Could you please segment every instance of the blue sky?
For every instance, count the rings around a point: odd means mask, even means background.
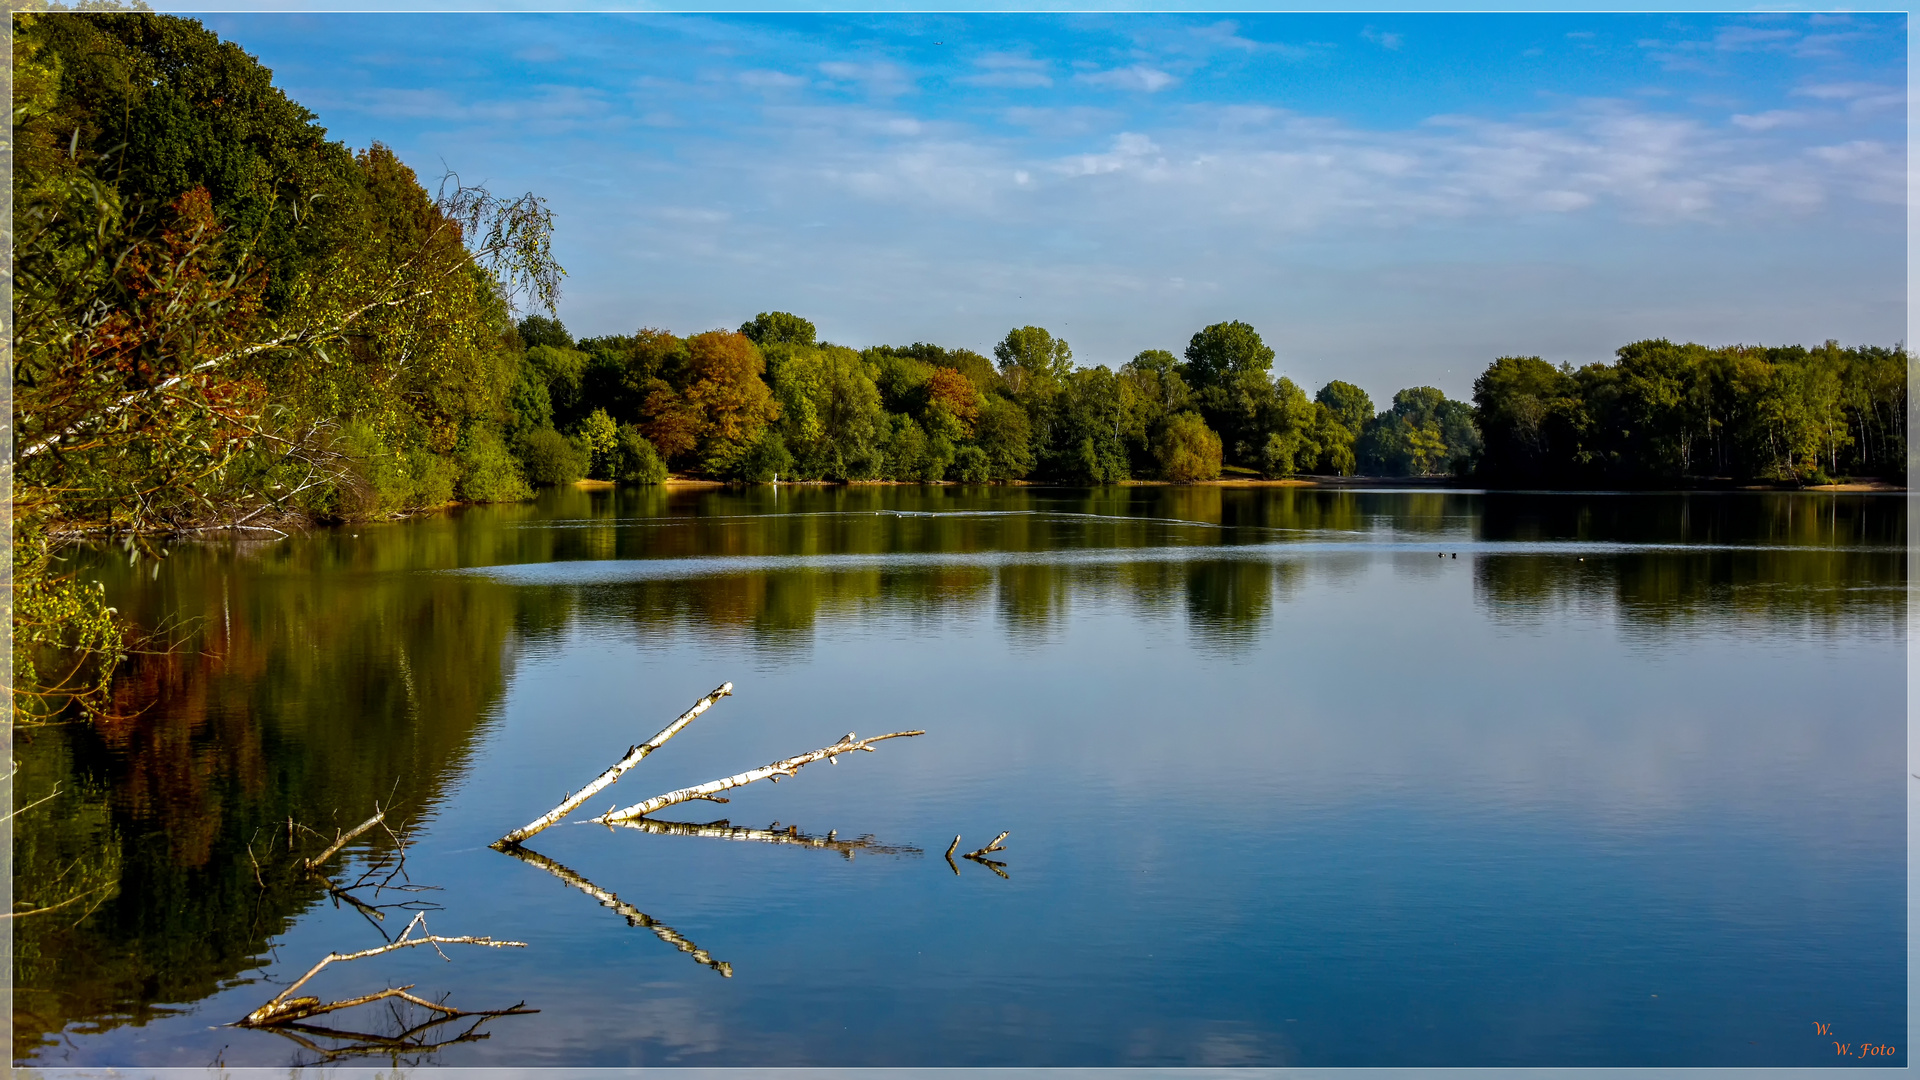
[[[1515,352],[1584,364],[1645,336],[1704,341],[1895,343],[1905,327],[1905,34],[1901,15],[1134,15],[202,14],[201,20],[275,69],[277,82],[350,146],[385,141],[429,181],[449,169],[502,193],[539,192],[558,214],[557,253],[570,272],[559,314],[577,335],[734,326],[761,310],[792,310],[815,320],[825,338],[854,346],[922,340],[986,351],[1013,325],[1040,324],[1071,341],[1077,361],[1117,365],[1146,347],[1180,351],[1194,329],[1227,318],[1252,322],[1278,352],[1277,369],[1309,387],[1347,377],[1383,400],[1405,385],[1431,384],[1461,398],[1490,358]]]

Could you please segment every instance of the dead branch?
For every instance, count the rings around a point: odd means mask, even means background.
[[[588,786],[569,796],[557,807],[526,825],[509,833],[491,845],[495,850],[504,850],[525,840],[556,823],[590,798],[613,783],[622,775],[671,738],[720,699],[732,693],[732,684],[728,681],[703,698],[673,722],[646,742],[630,748],[625,757],[604,772]]]
[[[602,906],[613,910],[624,917],[629,925],[647,928],[663,941],[727,978],[733,977],[730,963],[715,960],[705,951],[670,927],[656,920],[567,867],[537,852],[516,845],[502,850],[520,860],[548,872],[566,884],[591,896]]]
[[[372,817],[346,833],[338,836],[333,843],[318,855],[303,861],[303,868],[311,870],[323,864],[352,840],[375,826],[384,823],[385,811],[381,810]]]
[[[704,837],[735,841],[790,845],[838,851],[851,861],[856,850],[879,854],[921,854],[920,849],[909,846],[889,846],[875,843],[872,837],[866,835],[850,840],[839,839],[834,831],[823,837],[801,833],[796,825],[780,830],[777,822],[767,829],[732,826],[727,820],[699,824],[663,821],[647,818],[604,823],[611,827],[616,826],[654,834]]]
[[[977,860],[981,859],[989,853],[1005,850],[1002,843],[1010,834],[1010,830],[1003,832],[987,845],[967,854],[963,857]]]
[[[418,912],[398,938],[385,945],[347,954],[329,953],[300,978],[267,1003],[251,1012],[234,1026],[259,1027],[289,1022],[362,1002],[324,1004],[316,997],[291,997],[301,987],[331,963],[352,961],[420,945],[433,945],[437,951],[440,944],[467,944],[495,948],[526,947],[525,942],[496,940],[489,937],[469,936],[450,937],[427,934],[412,936],[415,928],[424,929],[424,912]]]
[[[859,751],[873,752],[870,744],[889,739],[922,735],[924,731],[915,730],[884,734],[857,741],[851,731],[833,745],[708,783],[663,794],[590,820],[604,824],[617,823],[639,818],[668,806],[694,800],[728,802],[717,793],[764,779],[776,781],[783,776],[794,776],[803,765],[825,759],[837,764],[837,756]]]
[[[974,861],[990,869],[1004,879],[1010,876],[1004,871],[1007,864],[987,857],[989,853],[1005,850],[1002,843],[1010,834],[1010,830],[1003,832],[987,845],[960,857]],[[946,860],[956,877],[961,873],[953,857],[961,838],[958,833],[946,851]]]

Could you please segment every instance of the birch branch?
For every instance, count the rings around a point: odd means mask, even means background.
[[[614,826],[655,834],[705,837],[744,842],[758,842],[838,851],[851,861],[855,851],[863,850],[881,854],[921,854],[920,849],[909,846],[888,846],[875,843],[870,835],[842,841],[834,831],[823,837],[800,833],[797,827],[760,829],[733,826],[726,820],[702,824],[663,821],[645,818],[605,823]]]
[[[1007,863],[989,858],[989,853],[1006,850],[1002,843],[1010,834],[1010,830],[1001,833],[987,845],[972,852],[966,853],[960,857],[985,866],[1003,878],[1010,878],[1004,869]],[[945,859],[956,876],[960,874],[959,868],[953,857],[961,839],[960,835],[956,835],[946,852]]]
[[[720,699],[732,693],[732,684],[728,681],[703,698],[673,722],[646,742],[630,748],[625,757],[604,772],[593,782],[578,792],[569,796],[557,807],[526,825],[509,833],[490,846],[496,850],[505,851],[556,823],[590,798],[616,781],[619,777],[657,749]]]
[[[385,945],[347,954],[329,953],[300,978],[267,1003],[237,1022],[237,1026],[263,1026],[292,1020],[331,1008],[323,1005],[317,997],[291,997],[302,986],[332,963],[352,961],[420,945],[433,944],[438,952],[439,944],[469,944],[495,948],[512,947],[526,948],[525,942],[496,940],[489,937],[466,936],[450,937],[425,934],[418,937],[411,936],[416,927],[424,929],[424,913],[417,913],[399,938]]]
[[[1005,850],[1002,843],[1010,834],[1010,830],[1003,832],[987,845],[963,856],[966,858],[980,860],[990,853]],[[956,836],[955,846],[959,840]]]
[[[623,916],[629,925],[647,928],[663,941],[727,978],[733,977],[730,963],[715,960],[705,951],[670,927],[656,920],[567,867],[537,852],[518,846],[502,849],[508,854],[553,875],[564,883],[593,897],[601,906],[609,908]]]
[[[346,833],[337,837],[335,841],[317,856],[303,861],[303,868],[311,870],[323,864],[352,840],[384,821],[385,811],[379,811],[375,815]]]
[[[873,752],[870,744],[898,737],[911,737],[925,734],[920,729],[880,735],[857,741],[851,731],[833,745],[708,783],[667,793],[590,820],[603,824],[613,824],[639,818],[668,806],[695,800],[726,802],[717,793],[764,779],[778,780],[781,776],[794,776],[803,765],[826,759],[837,765],[837,756],[858,751]]]

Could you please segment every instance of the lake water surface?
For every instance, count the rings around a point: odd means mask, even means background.
[[[236,545],[176,547],[162,565],[96,564],[121,610],[180,646],[136,660],[121,690],[136,717],[22,733],[18,802],[62,791],[16,827],[17,896],[55,877],[99,891],[17,927],[15,1060],[53,1065],[1835,1065],[1835,1042],[1893,1047],[1863,1064],[1905,1065],[1905,508],[1900,497],[1848,494],[1543,495],[1257,488],[862,488],[550,491],[536,503]],[[329,835],[389,806],[410,827],[404,878],[432,891],[354,893],[375,905],[411,904],[435,934],[518,939],[525,949],[413,949],[331,966],[301,991],[330,1000],[411,984],[462,1009],[540,1009],[391,1040],[428,1015],[390,1000],[314,1020],[336,1034],[225,1027],[290,984],[328,952],[368,949],[399,933],[411,910],[373,920],[294,867]],[[609,808],[828,745],[844,733],[925,730],[730,796],[678,805],[651,831],[576,823]],[[486,845],[554,805],[700,697],[730,680],[736,693],[515,859]],[[395,850],[381,829],[328,864],[344,885]],[[959,857],[1007,829],[1000,867]]]

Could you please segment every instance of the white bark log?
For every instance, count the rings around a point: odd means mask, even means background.
[[[732,978],[731,963],[716,960],[672,928],[656,920],[565,866],[531,849],[516,846],[504,849],[507,854],[546,871],[568,885],[585,893],[625,918],[629,925],[647,928],[663,941],[726,977]]]
[[[613,824],[640,818],[671,805],[694,800],[726,802],[725,798],[717,798],[718,793],[764,779],[778,780],[781,776],[793,776],[801,766],[824,759],[837,763],[838,756],[857,751],[873,752],[870,744],[889,739],[922,735],[923,730],[889,733],[857,741],[851,731],[834,745],[704,784],[667,793],[591,819],[596,823]]]
[[[720,699],[732,693],[732,683],[728,682],[711,692],[673,722],[646,742],[630,748],[626,756],[604,772],[588,786],[569,796],[557,807],[526,825],[509,833],[490,846],[497,850],[503,850],[520,843],[556,823],[600,791],[611,785],[624,773],[657,749]]]

